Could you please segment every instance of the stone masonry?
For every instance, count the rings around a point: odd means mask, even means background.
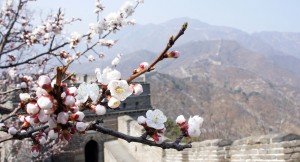
[[[211,162],[300,162],[300,136],[295,134],[270,134],[272,135],[253,136],[233,141],[220,139],[208,140],[200,142],[192,142],[193,148],[182,151],[170,150],[164,150],[160,148],[152,147],[136,143],[131,143],[129,144],[125,141],[121,139],[104,143],[104,158],[106,162],[130,161],[135,162],[135,161],[148,162],[194,162],[198,161]],[[140,136],[143,132],[142,127],[137,124],[137,122],[128,116],[123,116],[118,118],[118,131],[135,136]],[[115,151],[117,149],[122,150],[122,155]]]

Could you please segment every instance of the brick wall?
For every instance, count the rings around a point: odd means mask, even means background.
[[[150,162],[152,161],[175,162],[201,161],[210,162],[300,162],[300,136],[295,134],[272,134],[270,135],[254,136],[248,137],[234,141],[221,139],[208,140],[200,142],[192,142],[193,148],[187,149],[183,151],[178,151],[170,149],[165,150],[136,143],[128,143],[122,139],[118,139],[118,145],[122,145],[127,153],[134,157],[136,161]],[[118,131],[135,136],[140,136],[143,132],[142,127],[137,124],[137,122],[128,116],[123,116],[118,118]]]

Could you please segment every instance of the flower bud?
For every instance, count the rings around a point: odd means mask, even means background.
[[[77,95],[77,88],[75,87],[69,87],[68,89],[67,87],[66,94],[68,95],[72,95],[73,96]]]
[[[95,113],[98,115],[104,115],[106,112],[106,108],[103,106],[99,104],[94,108]]]
[[[40,151],[39,147],[36,145],[34,145],[31,150],[31,154],[33,157],[37,157],[39,155]]]
[[[44,111],[40,111],[38,117],[38,118],[41,123],[45,123],[48,122],[49,118],[50,120],[50,115],[46,114]]]
[[[46,143],[46,139],[44,135],[42,135],[38,137],[38,140],[41,145],[44,145]]]
[[[23,115],[19,115],[18,117],[21,122],[24,122],[25,116]]]
[[[52,129],[48,132],[48,137],[51,139],[57,139],[58,137],[58,132],[54,132],[56,131]]]
[[[142,69],[141,70],[147,69],[149,67],[149,63],[147,62],[143,62],[138,66]]]
[[[176,51],[173,51],[165,55],[166,58],[178,58],[180,56],[180,52],[175,50]]]
[[[68,113],[64,112],[60,112],[58,115],[57,119],[57,123],[66,124],[68,120],[69,116]]]
[[[143,116],[139,116],[137,119],[138,124],[143,125],[141,124],[146,124],[146,118]]]
[[[71,115],[70,118],[73,120],[82,121],[84,117],[85,116],[83,112],[79,111],[75,112],[77,113]]]
[[[75,104],[75,98],[73,96],[69,95],[67,95],[64,100],[64,104],[68,106],[71,106]]]
[[[11,127],[8,129],[8,133],[12,135],[15,135],[17,133],[17,129],[15,127]]]
[[[70,111],[73,113],[77,113],[75,112],[79,111],[79,107],[77,105],[73,105],[74,106],[70,107]],[[75,102],[75,104],[76,104],[76,103]]]
[[[143,93],[143,88],[141,84],[132,84],[134,85],[129,85],[131,86],[133,90],[133,94],[136,95],[141,95],[139,94]]]
[[[36,92],[36,96],[39,98],[44,95],[45,96],[49,95],[48,94],[48,92],[42,88],[38,87],[37,86]]]
[[[21,88],[27,88],[27,86],[26,82],[21,82],[20,87]]]
[[[47,90],[47,89],[51,88],[51,80],[48,76],[44,75],[41,75],[38,79],[37,83],[39,87],[40,87]]]
[[[49,97],[51,96],[41,96],[37,101],[38,105],[41,109],[48,110],[52,108],[53,107],[53,103],[51,98]]]
[[[27,104],[26,107],[27,113],[31,115],[34,115],[38,113],[40,109],[36,103],[35,102],[31,102]]]
[[[55,119],[50,118],[48,121],[49,128],[52,129],[57,127],[57,121],[53,120]]]
[[[84,130],[87,128],[87,124],[83,122],[77,122],[76,125],[76,129],[80,132],[86,131]]]
[[[180,125],[186,122],[186,120],[184,116],[183,115],[179,115],[176,119],[176,123]]]
[[[29,101],[30,100],[30,96],[29,93],[20,93],[19,96],[20,100],[23,101]]]
[[[108,106],[111,108],[118,108],[120,104],[120,101],[114,97],[111,97],[108,102]]]

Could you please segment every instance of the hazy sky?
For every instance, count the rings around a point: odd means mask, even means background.
[[[134,15],[134,17],[139,24],[155,23],[160,23],[174,18],[185,17],[194,18],[212,25],[227,26],[236,28],[247,32],[272,31],[295,32],[300,32],[300,0],[145,0],[145,3],[139,7]],[[44,11],[52,9],[56,9],[60,7],[66,11],[66,17],[79,17],[83,19],[82,24],[73,28],[81,30],[83,25],[81,25],[95,20],[95,17],[93,13],[95,0],[38,0],[37,4],[31,6],[38,11],[40,9]],[[126,0],[102,0],[102,1],[106,7],[106,11],[116,11]],[[104,12],[103,17],[108,13]]]

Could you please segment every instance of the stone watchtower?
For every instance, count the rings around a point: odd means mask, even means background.
[[[82,135],[75,134],[72,138],[68,145],[64,148],[65,152],[61,153],[62,154],[52,156],[50,161],[58,162],[59,161],[64,162],[68,161],[69,162],[104,162],[104,143],[111,140],[115,140],[117,138],[97,132],[93,131],[89,131]],[[114,130],[118,130],[118,124],[117,117],[124,115],[128,115],[135,119],[141,115],[145,115],[147,110],[152,109],[150,97],[150,86],[148,83],[142,82],[143,89],[143,93],[138,96],[131,96],[121,103],[120,108],[116,110],[114,109],[108,109],[105,115],[101,116],[97,116],[94,112],[90,111],[86,111],[85,114],[86,114],[85,119],[87,121],[92,121],[98,119],[103,119],[104,122],[103,125]]]

